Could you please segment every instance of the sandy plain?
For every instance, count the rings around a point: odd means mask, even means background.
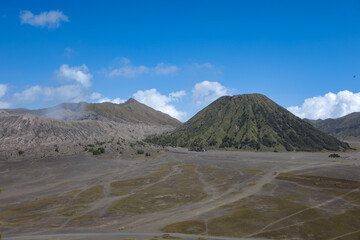
[[[151,158],[120,156],[115,159],[79,155],[13,162],[0,161],[0,184],[3,190],[0,195],[0,228],[3,239],[167,239],[338,239],[347,240],[360,238],[360,153],[339,153],[341,158],[328,158],[329,153],[285,153],[220,151],[192,152],[178,148],[168,148],[163,153]]]

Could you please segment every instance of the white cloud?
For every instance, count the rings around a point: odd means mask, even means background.
[[[124,65],[127,65],[131,63],[131,60],[125,57],[123,57],[120,59],[120,63]]]
[[[185,120],[186,116],[185,112],[178,111],[173,105],[169,104],[174,101],[174,95],[178,98],[184,95],[183,93],[179,94],[179,92],[171,94],[173,95],[172,97],[170,93],[168,96],[160,94],[155,88],[143,91],[141,90],[138,91],[134,94],[133,95],[136,100],[153,108],[156,110],[163,112],[177,119],[181,120]],[[184,91],[179,91],[182,92]]]
[[[6,84],[0,84],[0,98],[1,98],[5,95],[8,90],[8,88]]]
[[[8,90],[8,86],[5,84],[0,84],[0,99],[4,97]],[[9,108],[10,106],[10,104],[9,103],[2,100],[0,100],[0,109],[3,108]]]
[[[177,100],[182,97],[186,95],[186,92],[182,90],[183,91],[173,92],[172,92],[168,95],[171,97],[176,100]]]
[[[76,102],[82,101],[86,100],[87,97],[85,93],[83,88],[78,85],[62,85],[64,86],[54,87],[32,86],[26,89],[21,92],[15,93],[14,96],[15,100],[22,103],[27,102],[27,103],[32,102],[42,97],[46,100],[56,100]]]
[[[116,76],[124,77],[129,78],[135,77],[143,73],[145,73],[149,71],[147,67],[142,65],[140,66],[126,66],[116,69],[112,70],[108,75],[109,77]]]
[[[93,100],[99,99],[95,102],[100,103],[109,102],[117,104],[123,103],[127,100],[124,99],[118,98],[111,99],[107,97],[103,97],[102,94],[101,94],[97,92],[93,92],[90,96],[89,98]]]
[[[159,63],[154,67],[144,66],[146,65],[135,66],[131,65],[131,63],[130,59],[123,57],[119,61],[122,66],[118,68],[112,69],[108,75],[109,77],[118,76],[128,78],[133,78],[145,73],[152,73],[158,75],[166,75],[174,73],[178,71],[180,69],[176,66],[163,63]]]
[[[62,21],[64,22],[68,22],[69,20],[67,16],[63,14],[63,12],[58,10],[45,12],[41,12],[40,14],[36,15],[35,15],[31,12],[27,10],[25,10],[20,12],[20,17],[22,25],[23,24],[28,24],[37,27],[41,27],[56,28],[60,26]]]
[[[72,49],[70,48],[66,48],[64,49],[65,51],[65,56],[70,57],[76,52]]]
[[[31,86],[20,92],[15,93],[13,96],[13,101],[19,103],[29,103],[35,101],[39,99],[52,100],[57,100],[75,102],[84,101],[90,97],[87,94],[88,89],[91,85],[91,80],[93,76],[90,74],[88,69],[85,64],[81,66],[77,67],[70,67],[66,64],[63,64],[57,72],[58,79],[60,78],[71,81],[77,82],[73,84],[62,85],[58,87],[38,86]],[[95,96],[96,95],[91,95],[90,98]]]
[[[119,98],[112,99],[105,97],[104,98],[100,98],[97,102],[97,103],[101,103],[108,102],[118,104],[123,103],[127,100]]]
[[[93,92],[90,96],[90,99],[98,99],[102,97],[102,95],[101,94],[97,92]]]
[[[192,91],[193,95],[193,99],[194,103],[198,106],[206,105],[212,102],[218,98],[225,95],[229,95],[232,93],[232,89],[230,89],[224,86],[217,82],[203,81],[204,82],[196,83]]]
[[[204,62],[206,63],[194,63],[190,66],[193,68],[198,69],[213,69],[214,67],[214,65],[213,64],[209,62]]]
[[[306,99],[302,105],[303,106],[293,106],[286,108],[291,112],[297,116],[301,118],[317,119],[336,118],[349,114],[353,112],[360,112],[360,93],[353,93],[347,90],[345,90],[337,93],[337,94],[330,92],[323,96],[319,96]]]
[[[86,65],[84,63],[82,66],[76,67],[69,67],[69,65],[65,64],[63,64],[60,68],[57,73],[59,78],[61,78],[69,80],[74,80],[81,84],[82,85],[87,88],[91,86],[91,80],[93,76],[90,74],[88,69]]]
[[[160,63],[156,65],[153,69],[154,72],[158,75],[165,75],[177,72],[180,69],[177,66],[173,65],[169,65],[162,63]]]

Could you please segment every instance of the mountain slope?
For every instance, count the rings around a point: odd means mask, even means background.
[[[339,139],[346,140],[360,140],[360,114],[359,112],[355,112],[336,119],[315,120],[305,119],[303,119],[313,125],[316,128],[335,137]]]
[[[53,107],[35,110],[31,110],[22,108],[16,109],[6,109],[2,110],[12,114],[31,114],[47,118],[51,118],[70,121],[85,120],[116,121],[114,122],[142,123],[150,125],[178,127],[182,123],[177,120],[164,113],[155,110],[131,98],[126,102],[122,104],[104,103],[88,103],[84,102],[78,103],[63,103]]]
[[[131,98],[128,101],[122,104],[104,103],[93,103],[87,105],[87,110],[93,112],[110,120],[118,122],[144,123],[151,125],[167,125],[177,127],[182,123],[175,119],[164,113],[155,110]]]
[[[68,121],[45,118],[29,114],[18,115],[6,113],[7,114],[0,114],[0,160],[18,156],[18,152],[22,151],[24,157],[35,157],[72,154],[84,151],[85,145],[103,142],[109,145],[115,145],[115,149],[121,145],[123,147],[130,142],[134,142],[143,139],[146,135],[164,132],[174,128],[170,127],[149,125],[141,123],[125,123],[110,121],[82,120],[83,121]]]
[[[265,96],[260,94],[244,94],[246,95],[228,96],[222,97],[212,103],[197,114],[187,122],[172,132],[151,138],[150,141],[160,144],[187,147],[199,147],[232,148],[250,150],[261,150],[268,151],[272,150],[303,151],[340,150],[344,150],[349,148],[348,144],[341,142],[335,138],[324,133],[316,129],[308,123],[295,116]]]

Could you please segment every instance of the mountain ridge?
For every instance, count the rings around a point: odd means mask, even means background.
[[[175,127],[181,125],[181,122],[165,113],[153,109],[139,102],[132,98],[121,104],[116,104],[108,102],[102,103],[89,103],[85,102],[73,103],[62,103],[52,107],[32,110],[24,108],[8,109],[1,109],[10,114],[31,114],[43,117],[69,121],[86,120],[97,120],[104,121],[108,120],[118,122],[131,122],[142,123],[152,125],[167,125]]]
[[[356,141],[360,141],[360,112],[354,112],[339,118],[330,118],[322,120],[321,119],[315,120],[307,119],[303,119],[313,125],[314,127],[339,139],[343,140]]]

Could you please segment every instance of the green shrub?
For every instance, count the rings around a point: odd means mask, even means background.
[[[147,152],[145,155],[146,156],[151,156],[151,154]]]
[[[105,153],[105,149],[102,147],[97,149],[99,150],[97,151],[100,151],[100,153]]]
[[[331,154],[327,157],[334,158],[338,158],[341,156],[335,153],[333,153]]]
[[[17,154],[21,155],[25,152],[21,150],[17,152],[19,153]]]
[[[144,151],[140,149],[138,151],[137,149],[137,154],[144,154]]]
[[[93,155],[100,155],[102,153],[98,150],[94,150],[96,151],[93,151]]]

